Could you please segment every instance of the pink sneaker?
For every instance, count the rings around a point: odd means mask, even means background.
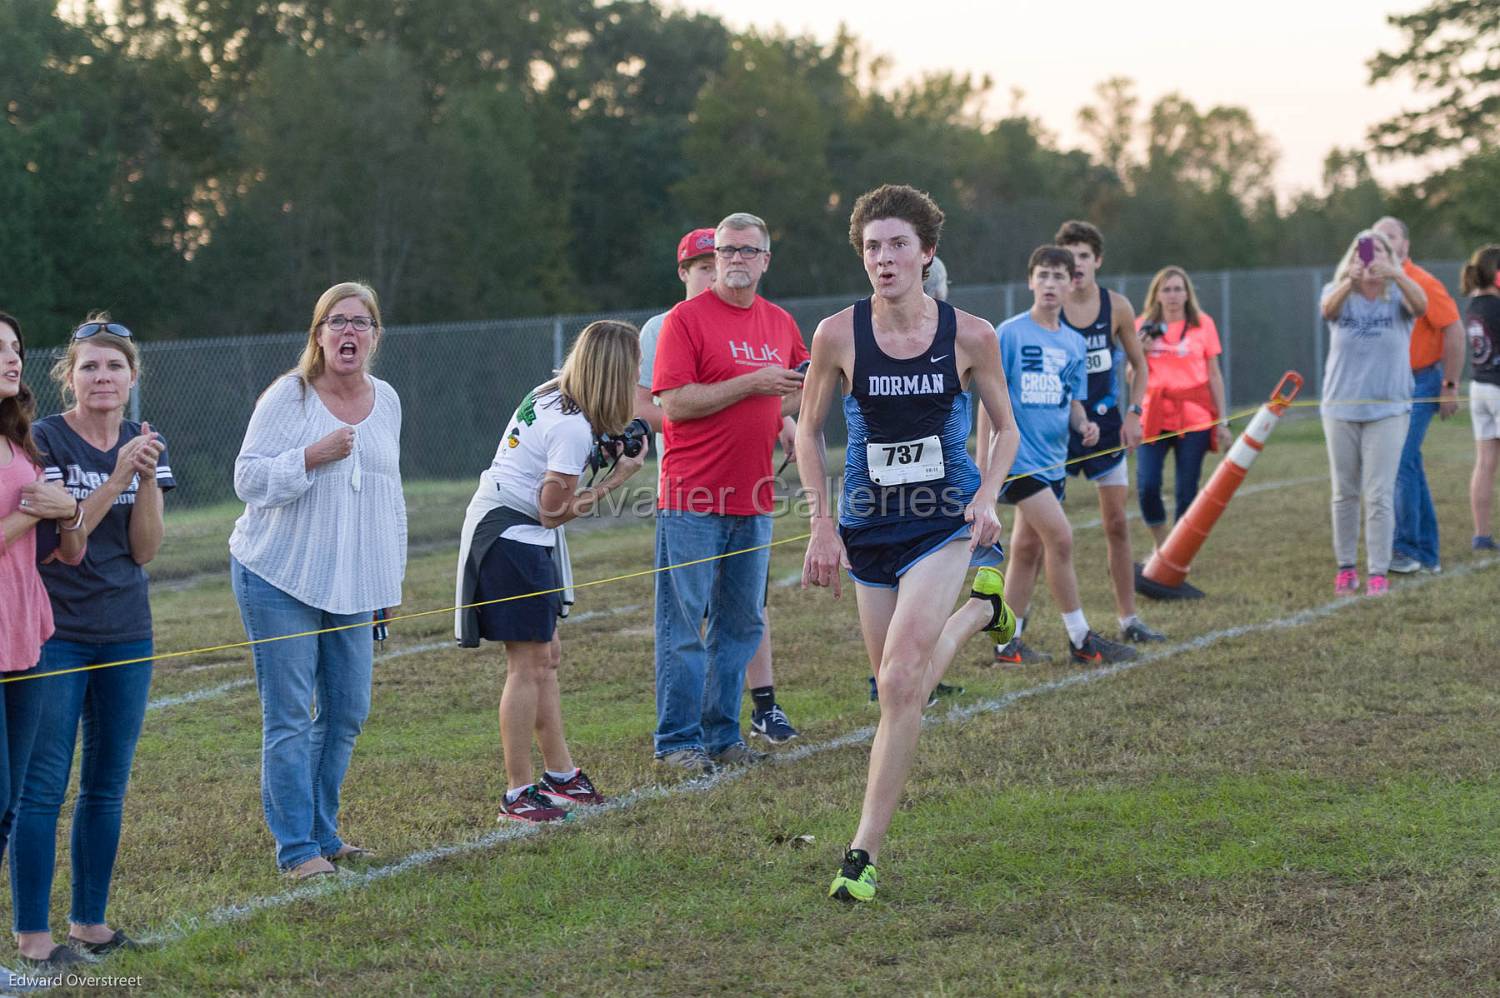
[[[1386,576],[1382,574],[1374,574],[1369,577],[1367,587],[1367,596],[1383,596],[1388,595],[1390,590],[1389,583]]]
[[[1345,596],[1357,594],[1359,589],[1359,579],[1356,569],[1342,569],[1337,573],[1335,583],[1335,596]],[[1380,577],[1383,583],[1385,578]],[[1372,585],[1375,578],[1372,578]]]

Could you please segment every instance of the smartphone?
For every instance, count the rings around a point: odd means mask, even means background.
[[[1373,238],[1366,236],[1359,239],[1357,243],[1357,254],[1362,263],[1367,266],[1373,261],[1374,255],[1374,243]]]

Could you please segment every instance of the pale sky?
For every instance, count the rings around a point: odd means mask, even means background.
[[[1257,0],[1235,3],[1176,0],[1077,0],[1071,3],[992,3],[952,0],[668,0],[679,7],[713,13],[735,28],[783,26],[790,32],[831,41],[841,21],[873,52],[892,59],[892,79],[947,69],[990,75],[994,82],[993,115],[1007,111],[1013,86],[1026,92],[1021,108],[1058,136],[1064,149],[1082,145],[1075,114],[1092,101],[1094,84],[1116,74],[1134,79],[1144,108],[1175,89],[1202,109],[1217,104],[1243,105],[1280,149],[1276,188],[1283,193],[1320,187],[1323,158],[1331,147],[1363,146],[1367,127],[1401,109],[1422,103],[1406,81],[1369,86],[1366,61],[1381,49],[1395,49],[1401,36],[1384,22],[1386,14],[1416,10],[1425,0]],[[1415,179],[1426,171],[1416,165],[1376,165],[1376,175],[1385,181]]]

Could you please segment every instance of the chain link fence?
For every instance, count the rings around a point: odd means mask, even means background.
[[[403,402],[402,474],[407,480],[471,478],[490,462],[503,424],[525,392],[548,377],[578,333],[595,318],[617,318],[639,325],[660,309],[598,314],[387,327],[375,361],[375,373],[395,386]],[[256,398],[274,378],[295,364],[306,333],[282,334],[141,344],[143,376],[131,403],[131,418],[147,420],[166,437],[177,482],[173,506],[209,504],[233,499],[233,465]],[[1302,373],[1309,398],[1320,392],[1327,330],[1318,313],[1319,292],[1333,271],[1326,267],[1205,272],[1192,275],[1202,308],[1214,318],[1221,334],[1226,385],[1231,407],[1262,402],[1287,369]],[[951,286],[949,299],[955,306],[995,322],[1029,308],[1032,299],[1024,281],[1001,284]],[[866,292],[852,290],[847,294],[777,301],[791,313],[808,340],[819,321]],[[44,374],[52,361],[38,353],[28,377],[43,415],[62,409],[60,394]],[[1108,276],[1100,282],[1142,307],[1151,275]],[[1424,264],[1457,297],[1458,261]],[[837,405],[830,410],[829,443],[842,443],[845,432]]]

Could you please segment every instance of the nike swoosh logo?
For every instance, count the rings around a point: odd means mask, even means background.
[[[930,358],[932,363],[937,363],[945,359],[949,355],[940,355],[942,356],[934,357]]]

